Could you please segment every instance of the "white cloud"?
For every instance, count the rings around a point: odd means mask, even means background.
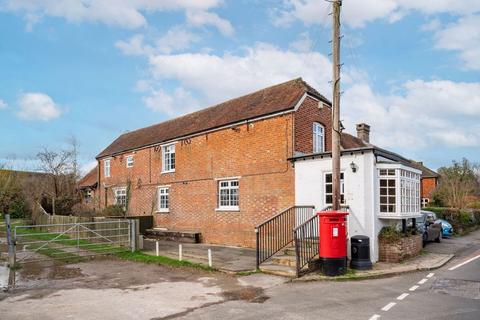
[[[480,15],[472,15],[461,18],[456,22],[448,25],[436,32],[434,37],[435,43],[435,48],[440,49],[449,50],[459,52],[459,56],[465,69],[480,70]]]
[[[6,102],[4,100],[0,99],[0,109],[4,109],[8,106]]]
[[[403,92],[390,96],[382,96],[374,93],[370,86],[365,83],[355,84],[346,90],[342,104],[344,107],[342,111],[347,128],[354,128],[355,123],[366,122],[372,125],[372,141],[377,145],[388,148],[398,148],[419,149],[426,146],[453,147],[471,147],[480,145],[480,133],[477,125],[480,121],[480,83],[471,83],[455,82],[444,80],[427,81],[421,80],[414,80],[403,83]]]
[[[311,51],[313,46],[313,42],[310,37],[307,31],[303,33],[301,33],[298,39],[290,44],[290,48],[294,49],[301,52],[306,52]]]
[[[43,93],[23,93],[18,102],[19,110],[17,114],[21,119],[28,120],[35,120],[48,121],[57,118],[61,115],[62,111],[60,107],[54,102],[52,98],[47,95]]]
[[[342,20],[344,24],[354,28],[363,27],[367,23],[377,20],[385,20],[391,22],[396,22],[412,11],[417,11],[427,15],[443,13],[449,13],[461,15],[472,13],[480,11],[480,0],[469,1],[447,0],[384,0],[380,1],[376,0],[364,0],[360,1],[352,0],[350,1],[343,1],[342,8]],[[328,17],[325,13],[329,13],[331,5],[327,2],[323,0],[284,0],[282,6],[273,11],[273,22],[277,25],[287,25],[297,20],[299,20],[308,25],[313,24],[325,24]]]
[[[210,25],[215,27],[223,34],[227,36],[232,36],[234,33],[234,29],[229,21],[219,17],[217,14],[211,12],[203,11],[187,11],[187,19],[188,23],[194,26],[199,26]]]
[[[155,80],[174,80],[180,82],[182,86],[200,93],[203,103],[210,104],[241,95],[263,87],[292,79],[301,76],[323,92],[329,92],[330,69],[330,63],[327,57],[317,52],[297,52],[288,50],[284,51],[276,47],[266,44],[258,44],[253,47],[245,49],[244,55],[235,55],[229,54],[219,55],[204,53],[189,53],[170,55],[154,55],[149,58],[150,70]],[[348,80],[347,75],[344,80]]]
[[[190,92],[181,87],[177,87],[171,95],[167,93],[161,89],[157,90],[153,90],[150,95],[143,98],[143,100],[146,106],[154,111],[160,112],[168,116],[172,117],[191,112],[198,108],[198,104],[197,100],[193,98]]]
[[[149,56],[157,53],[168,54],[175,52],[182,51],[190,47],[194,43],[199,41],[200,37],[194,33],[180,26],[175,26],[170,29],[162,36],[156,39],[151,39],[150,41],[146,41],[144,34],[137,34],[125,41],[117,41],[114,45],[126,55],[142,55]]]
[[[37,1],[39,0],[7,0],[2,4],[0,4],[0,10],[18,12],[24,13],[24,18],[27,22],[27,29],[40,21],[42,17],[46,16],[63,18],[70,22],[76,23],[83,22],[99,22],[108,25],[118,26],[133,29],[143,27],[148,24],[145,13],[179,10],[183,10],[197,12],[202,15],[207,19],[206,23],[212,24],[217,27],[223,32],[228,29],[229,22],[208,11],[208,10],[219,6],[222,2],[221,0],[71,0],[67,1],[49,0]]]

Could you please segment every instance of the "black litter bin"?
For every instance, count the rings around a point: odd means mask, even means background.
[[[372,268],[372,263],[370,260],[370,254],[369,237],[362,235],[357,235],[352,237],[351,238],[351,258],[350,267],[353,269],[363,270],[367,270]]]

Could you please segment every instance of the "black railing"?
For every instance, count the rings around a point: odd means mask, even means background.
[[[296,260],[296,268],[297,278],[301,275],[303,268],[309,263],[316,259],[319,254],[319,246],[320,242],[319,237],[320,233],[319,228],[319,219],[317,215],[315,215],[293,229],[293,234],[295,242]],[[332,210],[331,205],[319,211],[323,211]],[[341,210],[349,210],[349,206],[341,206]]]
[[[309,219],[302,224],[297,227],[293,229],[293,234],[295,242],[296,262],[296,271],[297,277],[299,277],[302,269],[306,265],[314,259],[319,253],[319,219],[317,215],[315,215]]]
[[[293,206],[283,211],[255,227],[256,237],[256,266],[258,270],[260,265],[289,244],[293,242],[294,238],[292,230],[298,225],[309,219],[313,214],[314,206]]]

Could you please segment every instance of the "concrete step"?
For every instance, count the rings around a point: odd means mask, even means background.
[[[271,262],[274,264],[282,265],[291,267],[296,268],[296,256],[286,255],[276,255],[271,258]]]
[[[275,263],[274,263],[269,262],[265,263],[260,266],[260,270],[265,273],[282,276],[287,277],[292,277],[290,278],[296,277],[296,270],[294,267],[290,267],[288,266],[275,264]]]
[[[295,248],[294,246],[291,246],[287,247],[281,250],[280,252],[283,252],[284,255],[292,256],[296,256]]]

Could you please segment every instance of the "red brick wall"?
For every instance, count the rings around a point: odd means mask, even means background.
[[[294,169],[287,159],[292,156],[295,143],[295,150],[307,153],[312,153],[312,123],[316,120],[325,126],[327,138],[326,142],[327,150],[330,150],[331,109],[327,107],[318,108],[318,101],[307,97],[297,112],[240,125],[234,129],[228,128],[176,142],[176,172],[161,174],[161,148],[152,147],[111,157],[110,177],[105,179],[103,160],[100,164],[100,175],[99,192],[101,206],[113,204],[114,199],[113,188],[130,185],[130,200],[128,208],[128,215],[153,215],[156,226],[180,230],[192,230],[201,232],[203,242],[253,247],[255,243],[254,226],[288,207],[294,205]],[[226,177],[239,177],[239,212],[217,211],[217,179]],[[157,186],[170,185],[170,213],[156,213]],[[134,168],[126,168],[126,158],[129,154],[134,156]]]
[[[135,160],[133,168],[126,168],[125,158],[129,153],[111,158],[111,178],[104,178],[103,161],[100,167],[101,174],[100,187],[104,190],[100,191],[101,203],[105,204],[105,183],[108,204],[113,204],[113,188],[117,186],[126,186],[130,180],[130,201],[128,213],[132,215],[148,215],[153,214],[156,226],[172,229],[201,231],[204,242],[254,247],[255,241],[254,226],[283,209],[294,204],[294,171],[287,158],[292,156],[293,142],[293,114],[285,115],[241,125],[234,130],[230,128],[202,135],[176,143],[176,173],[161,174],[161,151],[154,148],[143,149],[133,153]],[[236,212],[217,211],[217,178],[233,177],[239,176],[239,193],[240,211]],[[170,213],[156,213],[156,190],[159,185],[170,185]]]
[[[309,97],[307,97],[295,113],[295,151],[309,154],[313,152],[313,122],[321,123],[325,128],[326,138],[325,145],[326,151],[331,150],[331,129],[332,119],[331,108],[324,106],[319,109],[319,102]]]
[[[393,243],[388,242],[381,238],[379,240],[379,261],[386,262],[400,262],[406,259],[414,257],[420,254],[423,248],[422,243],[422,235],[414,235],[412,236],[406,237],[397,242]]]
[[[437,185],[437,178],[422,178],[421,181],[421,197],[423,198],[427,198],[431,199],[433,192],[435,189]]]

